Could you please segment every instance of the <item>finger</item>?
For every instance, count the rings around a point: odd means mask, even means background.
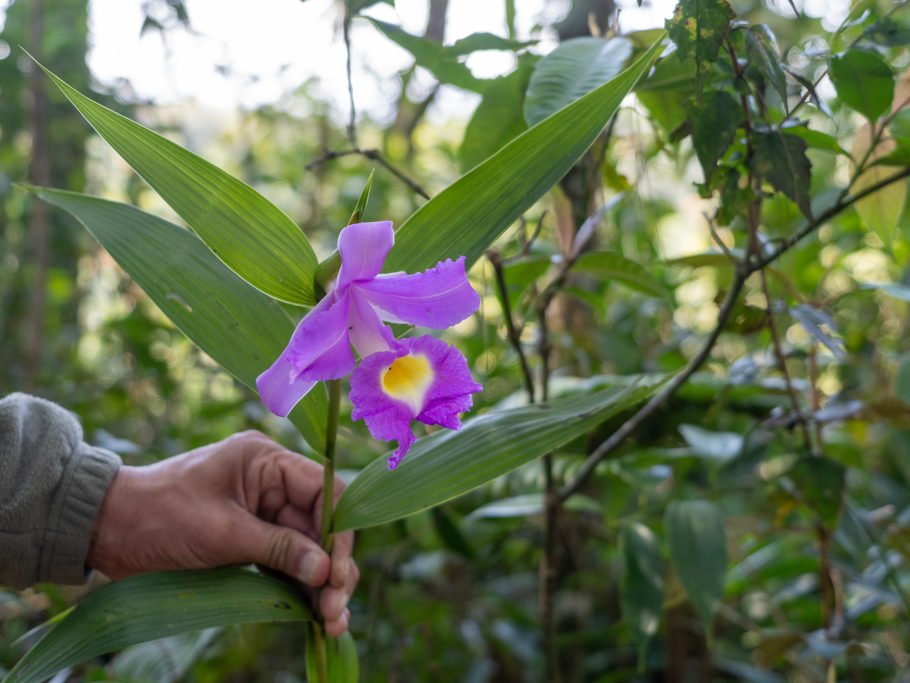
[[[283,473],[283,480],[289,502],[302,510],[312,510],[316,516],[317,528],[321,518],[321,510],[324,474],[322,466],[305,457],[288,451],[285,456],[281,458],[280,463]],[[345,487],[344,483],[336,474],[333,484],[334,499],[335,503]]]
[[[335,620],[325,622],[325,630],[328,635],[336,638],[341,636],[347,629],[350,617],[350,612],[345,609],[341,616]]]
[[[313,515],[310,512],[301,510],[292,505],[288,504],[281,508],[275,518],[274,523],[282,526],[286,526],[301,532],[313,539],[318,541],[320,534],[319,530],[314,525]]]
[[[296,578],[307,585],[316,587],[325,584],[330,571],[330,559],[317,542],[297,530],[284,526],[269,524],[252,515],[244,515],[242,524],[237,525],[235,537],[235,551],[239,556],[234,561],[238,562],[262,564]]]
[[[351,559],[354,541],[354,535],[353,531],[347,531],[334,535],[331,557],[331,568],[329,581],[332,586],[340,588],[346,586],[348,579],[348,569],[353,563]]]
[[[342,615],[351,597],[359,579],[359,572],[353,560],[349,559],[346,573],[347,581],[343,587],[336,587],[328,586],[324,588],[320,596],[320,612],[327,621],[337,620]]]

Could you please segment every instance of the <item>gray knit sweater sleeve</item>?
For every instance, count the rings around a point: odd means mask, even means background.
[[[41,580],[65,584],[83,583],[89,573],[85,564],[94,523],[109,485],[120,465],[119,456],[84,443],[81,426],[73,414],[48,401],[16,392],[0,400],[0,584],[12,588],[23,588]]]

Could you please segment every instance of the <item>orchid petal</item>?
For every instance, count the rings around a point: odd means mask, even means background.
[[[297,403],[315,386],[316,382],[312,380],[305,380],[298,378],[293,366],[287,359],[288,349],[285,349],[272,366],[257,377],[256,383],[258,391],[263,402],[270,411],[276,415],[286,417]]]
[[[336,288],[341,294],[350,283],[361,280],[370,280],[379,274],[388,253],[394,243],[394,233],[391,221],[372,222],[352,224],[344,228],[339,235],[338,248],[342,263],[336,282]]]
[[[374,354],[362,360],[350,379],[351,387],[350,398],[354,407],[351,414],[352,420],[364,419],[371,434],[377,439],[398,441],[398,446],[389,460],[389,469],[394,469],[416,439],[411,429],[413,419],[458,430],[461,424],[457,414],[472,407],[471,394],[481,390],[483,386],[473,381],[465,358],[455,349],[432,336],[399,340],[397,349]],[[407,360],[406,368],[394,382],[388,381],[390,373],[399,373],[395,365]]]
[[[353,405],[351,416],[352,420],[364,419],[371,435],[378,440],[399,442],[395,452],[389,459],[390,470],[394,468],[416,439],[409,425],[415,416],[415,412],[407,403],[393,399],[386,395],[382,388],[382,377],[396,359],[406,354],[406,350],[403,345],[399,350],[376,353],[362,360],[351,376],[350,381],[351,389],[349,397]]]
[[[347,326],[350,341],[362,359],[377,352],[388,351],[396,347],[397,343],[391,329],[380,320],[377,314],[369,304],[362,296],[357,296],[356,288],[349,291],[348,296],[350,307]]]
[[[390,322],[401,322],[439,329],[450,327],[471,315],[479,306],[480,298],[468,281],[465,270],[465,256],[455,261],[447,260],[439,263],[435,268],[416,274],[397,273],[380,275],[371,280],[354,285],[358,294],[365,296],[377,311],[381,319]]]
[[[350,348],[347,325],[349,306],[348,297],[343,297],[331,302],[332,297],[327,297],[323,301],[330,301],[329,305],[321,310],[321,301],[298,325],[288,345],[288,358],[301,379],[321,381],[342,378],[351,372],[356,364],[354,356]]]
[[[336,299],[329,295],[310,311],[297,326],[286,348],[272,366],[257,377],[257,385],[261,398],[272,413],[285,417],[294,406],[314,385],[316,381],[341,378],[349,374],[356,364],[350,348],[347,331],[348,302],[347,298]]]

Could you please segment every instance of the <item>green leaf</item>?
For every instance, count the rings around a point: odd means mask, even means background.
[[[664,567],[658,539],[651,529],[637,521],[622,526],[620,533],[620,553],[622,560],[622,571],[619,587],[620,608],[625,622],[638,642],[646,642],[657,633],[661,617],[665,586]]]
[[[722,158],[733,141],[743,116],[743,112],[737,100],[725,90],[713,90],[704,94],[701,100],[693,106],[690,117],[693,147],[705,173],[705,182],[709,182],[718,161]]]
[[[335,511],[334,532],[382,524],[427,509],[463,494],[523,465],[583,434],[613,415],[643,400],[657,389],[664,381],[642,376],[638,382],[614,387],[588,395],[577,395],[540,404],[493,412],[472,418],[458,431],[445,430],[418,440],[395,470],[389,470],[384,458],[377,459],[364,469],[342,494]]]
[[[727,561],[723,521],[720,511],[712,502],[700,500],[672,501],[668,506],[665,515],[665,526],[671,561],[674,570],[710,634],[715,611],[722,601]]]
[[[785,128],[786,132],[799,137],[804,140],[809,148],[817,149],[823,151],[839,154],[848,155],[846,151],[839,143],[837,139],[833,136],[810,128],[807,125],[801,124],[799,125],[789,126]]]
[[[704,429],[696,425],[686,424],[680,424],[679,430],[687,444],[696,452],[713,460],[722,461],[730,460],[739,455],[743,450],[744,438],[742,434],[731,432],[715,432]]]
[[[843,503],[846,480],[846,468],[839,462],[823,456],[807,456],[802,458],[789,470],[788,475],[795,485],[798,498],[813,511],[828,530],[832,530],[837,526],[837,522]]]
[[[534,125],[613,78],[619,73],[632,52],[632,43],[624,38],[605,39],[594,37],[577,37],[562,42],[538,62],[529,81],[524,103],[524,116],[529,125]]]
[[[220,259],[245,280],[270,296],[295,304],[310,305],[314,303],[313,278],[317,260],[304,234],[292,220],[255,190],[201,158],[167,139],[91,100],[48,71],[43,69],[99,134],[174,210]]]
[[[350,632],[346,631],[341,637],[337,638],[326,637],[325,641],[326,653],[327,683],[356,683],[359,679],[359,662],[357,657],[356,646]],[[307,671],[307,680],[312,683],[319,681],[315,652],[312,636],[313,624],[307,628],[308,636],[305,656]]]
[[[684,60],[664,58],[657,63],[652,74],[636,88],[636,96],[648,110],[651,119],[655,120],[667,133],[672,133],[687,120],[688,113],[684,105],[695,92],[695,80],[696,72],[694,60],[690,59]]]
[[[749,27],[745,35],[748,64],[757,68],[759,72],[771,85],[779,95],[783,103],[787,103],[787,87],[786,76],[781,66],[779,54],[774,35],[768,27],[762,24],[758,24]]]
[[[533,68],[531,61],[522,60],[515,71],[507,75],[492,80],[490,85],[485,91],[466,128],[463,141],[458,152],[459,161],[462,172],[468,171],[492,155],[517,136],[527,129],[523,113],[524,94]]]
[[[662,48],[659,40],[630,67],[614,79],[533,127],[512,141],[492,157],[463,176],[417,210],[396,232],[396,242],[386,262],[386,270],[414,272],[433,267],[442,259],[465,254],[468,267],[474,263],[506,228],[550,189],[579,159],[602,131],[624,98],[647,71]]]
[[[839,99],[853,109],[861,113],[873,122],[890,107],[893,97],[895,84],[893,74],[888,64],[876,54],[858,49],[852,49],[831,58],[829,65],[829,72]]]
[[[479,93],[483,93],[490,81],[486,79],[479,79],[474,76],[464,62],[459,59],[459,55],[434,40],[411,34],[399,27],[367,16],[371,22],[391,40],[413,55],[418,65],[428,70],[441,82]]]
[[[910,406],[910,354],[904,354],[900,360],[894,381],[894,394]]]
[[[698,74],[702,73],[717,60],[719,49],[730,32],[730,22],[734,16],[733,10],[725,0],[680,0],[676,7],[672,18],[665,22],[670,37],[676,45],[678,58],[682,60],[693,54]]]
[[[374,173],[371,171],[356,205],[348,221],[348,225],[358,223],[363,221],[370,195],[371,187]]]
[[[245,569],[222,569],[144,574],[110,584],[90,595],[58,624],[18,662],[3,683],[26,683],[43,681],[57,672],[84,660],[134,644],[199,629],[255,622],[311,621],[313,616],[303,596],[278,579],[261,575]]]
[[[863,37],[877,44],[888,47],[898,47],[910,44],[910,27],[897,21],[891,17],[887,17],[878,21],[864,29],[863,33]]]
[[[65,191],[40,188],[27,188],[41,198],[69,212],[86,227],[115,260],[182,332],[237,379],[254,391],[256,377],[274,362],[291,336],[294,326],[279,303],[249,285],[217,259],[194,234],[175,225],[128,205]],[[320,452],[324,445],[327,407],[325,391],[320,383],[301,401],[288,417],[313,449]]]
[[[487,32],[477,32],[455,41],[451,46],[444,47],[447,53],[457,57],[466,55],[476,51],[490,50],[509,51],[521,50],[531,45],[536,44],[537,40],[527,41],[519,41],[503,37]]]
[[[885,165],[896,165],[905,166],[910,165],[910,108],[904,108],[894,113],[893,117],[889,124],[887,129],[892,141],[893,150],[876,159],[875,163]]]
[[[805,215],[809,215],[811,210],[809,193],[811,177],[811,164],[806,154],[807,143],[801,138],[791,134],[774,131],[767,132],[753,132],[752,139],[754,154],[752,165],[754,171],[769,182],[777,190],[793,200]]]
[[[466,519],[472,521],[482,519],[488,519],[518,517],[525,518],[529,516],[543,514],[545,507],[545,495],[541,493],[529,493],[496,500],[472,511]],[[594,513],[602,513],[602,505],[597,501],[581,494],[574,494],[562,502],[561,508],[565,510]]]
[[[844,359],[846,355],[844,344],[838,332],[833,319],[828,313],[807,304],[799,304],[790,308],[790,313],[815,340],[824,346],[839,359]]]
[[[654,297],[669,299],[670,295],[668,290],[664,283],[657,278],[641,265],[618,254],[610,252],[587,252],[581,256],[573,268],[575,271],[591,273],[607,281],[616,280],[634,289]]]
[[[879,290],[888,295],[896,299],[910,303],[910,286],[899,283],[861,283],[860,288],[868,290]]]

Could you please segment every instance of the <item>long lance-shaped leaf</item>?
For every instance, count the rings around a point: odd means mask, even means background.
[[[255,378],[277,358],[293,331],[294,325],[278,302],[250,286],[216,258],[197,237],[187,230],[128,205],[71,192],[33,187],[29,189],[43,199],[69,212],[87,228],[118,263],[182,332],[241,382],[255,391]],[[324,444],[327,409],[325,390],[320,383],[303,399],[290,415],[291,421],[310,445],[320,453]]]
[[[42,66],[44,70],[92,126],[175,211],[220,259],[244,279],[270,296],[295,304],[308,305],[315,303],[313,280],[317,259],[303,232],[288,216],[251,187],[177,144],[88,98]]]
[[[388,470],[384,457],[369,464],[344,491],[335,510],[334,531],[362,528],[404,517],[434,506],[472,490],[576,438],[616,413],[644,400],[665,381],[651,376],[639,378],[589,395],[577,395],[540,404],[493,412],[469,420],[459,432],[448,431],[418,440],[395,470]]]
[[[4,679],[4,683],[27,683],[44,681],[59,671],[85,660],[129,645],[205,628],[255,622],[306,621],[313,619],[312,612],[298,593],[280,580],[237,568],[200,571],[145,574],[111,584],[90,595],[60,622],[32,649],[23,657]]]
[[[434,197],[414,213],[398,230],[395,244],[386,261],[386,270],[414,272],[434,266],[439,260],[465,254],[468,265],[474,263],[506,228],[562,178],[590,146],[605,127],[626,96],[646,73],[662,49],[660,39],[631,66],[610,81],[547,118],[517,137],[495,154]]]

